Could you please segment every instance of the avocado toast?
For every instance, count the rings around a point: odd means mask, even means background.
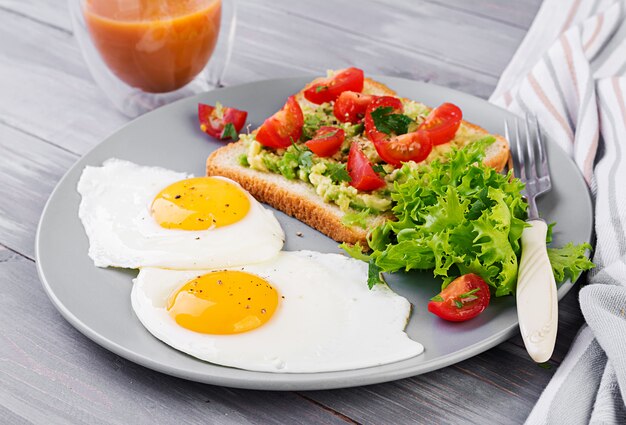
[[[500,136],[492,136],[482,128],[457,118],[456,127],[435,126],[443,121],[436,114],[445,104],[435,110],[418,102],[396,96],[395,92],[381,83],[364,77],[361,70],[349,68],[315,80],[289,99],[284,108],[251,133],[241,134],[237,142],[228,144],[212,153],[207,160],[207,174],[225,176],[237,181],[256,198],[300,220],[339,242],[360,243],[364,246],[368,231],[391,217],[392,195],[400,164],[412,167],[437,160],[445,160],[447,152],[487,137],[493,137],[493,143],[487,148],[484,162],[499,171],[503,169],[509,157],[508,143]]]

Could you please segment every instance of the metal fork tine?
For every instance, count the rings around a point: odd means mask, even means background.
[[[505,133],[509,141],[516,177],[524,183],[525,187],[522,191],[522,195],[527,199],[528,205],[528,215],[529,219],[534,220],[539,218],[537,207],[535,200],[536,197],[550,190],[551,186],[545,141],[542,135],[535,116],[533,123],[527,114],[522,125],[518,119],[515,120],[515,125],[514,134],[511,134],[509,124],[505,120]],[[525,141],[522,141],[520,126],[524,126]],[[524,142],[527,146],[522,146]],[[534,129],[530,128],[535,125]]]
[[[511,147],[511,151],[512,159],[509,164],[509,168],[512,164],[515,177],[516,176],[519,176],[519,169],[516,150],[513,144],[513,140],[511,138],[511,133],[509,127],[508,121],[505,119],[504,125],[504,129],[505,137]]]
[[[534,120],[537,142],[539,149],[539,161],[540,159],[539,175],[540,177],[549,176],[549,170],[548,166],[546,148],[544,139],[542,136],[537,117],[538,116],[534,115]]]
[[[524,126],[525,127],[526,145],[528,156],[529,179],[537,179],[536,163],[534,150],[535,150],[534,146],[535,144],[531,136],[530,125],[528,116],[526,116]]]
[[[521,143],[521,139],[518,120],[515,120],[515,148],[519,170],[518,176],[522,181],[526,181],[525,160],[525,155],[524,155]]]

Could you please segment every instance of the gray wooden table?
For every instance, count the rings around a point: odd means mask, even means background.
[[[342,423],[522,423],[564,355],[582,321],[575,289],[562,301],[557,349],[548,369],[531,363],[518,336],[476,357],[447,368],[405,380],[361,388],[314,392],[269,392],[236,390],[198,384],[157,373],[124,360],[96,345],[71,327],[50,304],[40,285],[34,261],[34,233],[44,203],[61,175],[84,153],[128,120],[115,111],[92,81],[73,37],[64,0],[0,0],[0,423],[89,423]],[[231,85],[253,80],[303,74],[355,64],[368,72],[430,81],[485,97],[493,90],[499,76],[525,34],[539,6],[540,0],[508,0],[338,1],[275,0],[271,2],[239,0],[239,29],[234,58],[222,84]]]

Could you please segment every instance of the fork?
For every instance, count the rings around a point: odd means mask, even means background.
[[[536,203],[536,197],[551,190],[551,183],[546,148],[536,117],[531,121],[527,115],[524,121],[524,140],[520,134],[520,127],[516,119],[514,133],[510,135],[509,124],[505,121],[505,136],[512,145],[512,155],[515,175],[526,185],[522,193],[528,204],[528,226],[522,231],[522,253],[519,266],[516,296],[517,308],[520,331],[526,348],[531,358],[538,363],[546,362],[551,357],[555,345],[558,323],[558,301],[556,284],[547,252],[546,243],[547,225],[539,216]]]

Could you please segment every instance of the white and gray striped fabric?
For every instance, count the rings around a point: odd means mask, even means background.
[[[597,242],[593,259],[597,266],[588,276],[588,285],[580,290],[580,305],[586,321],[567,355],[527,419],[527,424],[626,424],[626,205],[626,0],[545,0],[527,35],[500,80],[490,101],[521,115],[527,113],[536,114],[542,127],[575,161],[590,187],[595,203],[595,226]]]

